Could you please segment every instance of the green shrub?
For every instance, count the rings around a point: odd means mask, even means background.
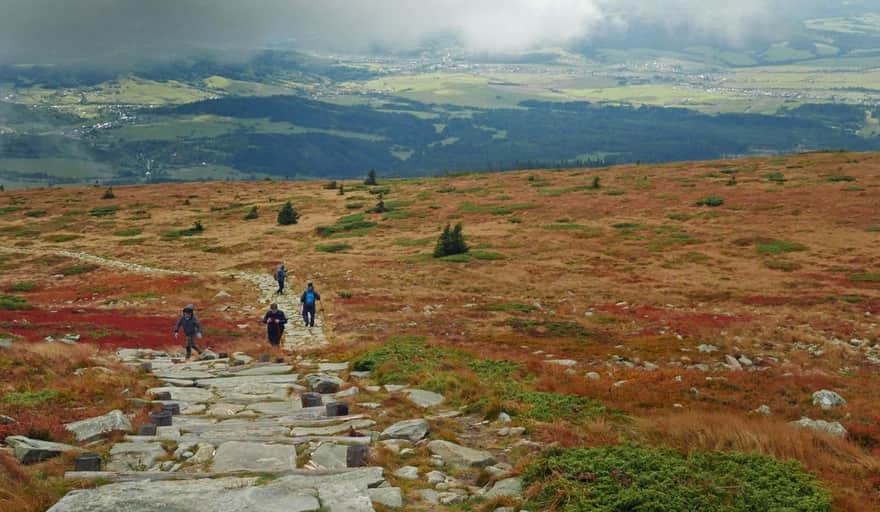
[[[780,184],[785,182],[786,180],[782,172],[771,172],[765,174],[764,177],[769,181]]]
[[[334,190],[338,188],[338,186],[337,181],[333,180],[331,180],[324,185],[323,188],[329,190]]]
[[[797,263],[780,260],[770,260],[765,262],[765,265],[769,268],[774,270],[778,270],[786,272],[790,272],[801,268],[801,265]]]
[[[247,214],[242,218],[245,220],[252,220],[258,218],[258,207],[255,205],[250,208],[250,209]]]
[[[601,188],[600,181],[600,177],[596,176],[592,178],[592,181],[590,187],[590,189],[599,189]]]
[[[330,244],[326,245],[318,245],[317,250],[321,252],[333,253],[340,252],[348,250],[352,248],[352,246],[348,244]]]
[[[23,214],[28,217],[36,218],[45,216],[47,212],[45,211],[47,210],[32,210],[24,212],[26,213]]]
[[[349,203],[345,205],[346,209],[350,209],[353,210],[363,208],[364,204],[362,203]]]
[[[377,175],[375,169],[371,169],[368,173],[367,177],[364,181],[364,185],[371,186],[377,185]]]
[[[775,255],[790,252],[803,251],[807,250],[807,247],[801,244],[782,240],[769,240],[765,241],[759,241],[756,246],[758,253],[764,255]]]
[[[708,196],[701,199],[696,202],[696,206],[718,207],[724,204],[724,200],[719,196]]]
[[[408,382],[412,379],[416,379],[420,376],[437,372],[442,367],[449,367],[458,362],[463,363],[472,358],[463,352],[447,348],[428,345],[424,337],[418,336],[394,336],[386,341],[380,348],[362,354],[353,361],[352,368],[356,371],[373,371],[380,384]]]
[[[17,310],[30,309],[30,306],[26,299],[13,295],[0,294],[0,310]]]
[[[488,311],[507,312],[517,312],[528,313],[534,311],[535,308],[531,306],[519,303],[499,303],[485,306],[486,307],[481,308]]]
[[[139,228],[129,228],[113,232],[114,236],[123,237],[130,237],[139,235],[144,231]]]
[[[55,234],[53,235],[46,236],[46,240],[50,242],[56,243],[60,243],[75,240],[83,237],[81,235],[67,234]]]
[[[279,211],[277,217],[277,223],[280,225],[288,225],[297,224],[299,216],[296,210],[292,205],[291,201],[287,201],[282,207]]]
[[[474,250],[469,252],[470,256],[478,260],[497,260],[507,258],[503,254],[489,251]]]
[[[59,397],[59,392],[52,390],[40,390],[38,391],[33,391],[11,392],[3,395],[2,402],[7,405],[28,407],[51,401]]]
[[[65,276],[70,276],[82,274],[86,273],[91,272],[99,268],[99,266],[94,264],[79,264],[63,268],[60,273]]]
[[[37,284],[33,282],[17,282],[7,287],[7,291],[14,292],[27,292],[32,291],[37,288]]]
[[[105,191],[101,197],[101,199],[111,199],[115,198],[115,194],[113,192],[112,187],[108,187]]]
[[[465,241],[461,223],[457,223],[454,228],[450,229],[450,224],[446,225],[438,239],[433,254],[434,258],[438,258],[467,253],[468,247]]]
[[[825,178],[830,182],[852,182],[856,181],[856,178],[846,175],[832,175]]]
[[[874,273],[868,273],[854,274],[849,276],[849,280],[859,282],[880,282],[880,273],[872,272]]]
[[[617,229],[637,229],[642,227],[641,225],[637,223],[626,222],[622,223],[618,223],[611,226]]]
[[[115,215],[115,213],[119,210],[119,206],[113,205],[108,205],[106,206],[102,206],[91,209],[89,212],[91,216],[100,217]]]
[[[333,226],[320,226],[316,228],[316,232],[321,236],[327,237],[337,235],[358,235],[363,234],[368,230],[376,226],[376,222],[366,221],[364,214],[355,214],[339,218]]]
[[[831,494],[796,461],[781,462],[760,454],[690,452],[687,456],[669,448],[649,448],[633,445],[617,445],[592,448],[552,449],[544,453],[526,469],[523,475],[525,488],[534,485],[539,489],[524,506],[533,510],[556,510],[564,512],[594,511],[600,512],[639,511],[751,512],[755,511],[830,512],[832,505]]]
[[[431,244],[433,240],[432,238],[414,239],[407,239],[403,238],[401,239],[397,239],[394,241],[395,245],[407,247],[411,247],[426,246]]]
[[[551,422],[561,419],[574,422],[578,422],[588,418],[602,416],[609,412],[603,404],[597,401],[577,395],[551,392],[523,391],[510,393],[503,398],[514,401],[517,414],[528,419],[543,422]]]
[[[880,226],[870,226],[865,229],[866,232],[880,232]]]

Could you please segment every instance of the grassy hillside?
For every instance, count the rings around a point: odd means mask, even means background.
[[[870,510],[879,507],[880,419],[877,415],[880,326],[880,221],[875,200],[880,189],[880,154],[834,152],[785,157],[588,169],[542,170],[424,179],[380,180],[376,187],[347,180],[342,194],[320,182],[209,183],[114,187],[111,199],[98,187],[5,192],[0,195],[0,336],[15,339],[13,351],[0,350],[0,391],[6,413],[26,419],[10,432],[30,426],[58,437],[60,421],[78,418],[117,399],[113,394],[96,398],[87,388],[66,389],[65,371],[56,360],[68,348],[44,343],[45,336],[76,332],[83,336],[77,350],[108,352],[119,346],[163,347],[173,344],[166,334],[182,304],[196,302],[213,346],[259,353],[264,342],[253,311],[228,305],[221,289],[244,303],[254,302],[255,292],[213,271],[269,271],[284,260],[295,291],[309,277],[321,291],[331,350],[321,356],[355,361],[356,368],[371,369],[378,383],[410,382],[440,392],[479,420],[505,410],[527,425],[531,440],[568,449],[628,443],[687,452],[757,452],[781,461],[796,460],[819,480],[841,510]],[[191,276],[145,276],[79,260],[59,251],[80,252],[159,267],[198,272]],[[441,259],[430,255],[442,226],[461,222],[470,251]],[[785,425],[804,416],[841,422],[850,433],[842,440]],[[707,475],[734,463],[758,472],[765,460],[694,456]],[[528,495],[538,510],[566,482],[538,477]],[[842,408],[823,410],[811,403],[812,392],[833,389],[849,402]],[[290,199],[302,217],[297,225],[277,226],[276,211]],[[23,476],[32,493],[47,497],[58,489]],[[524,469],[536,459],[528,449],[511,452],[513,462]],[[547,455],[541,464],[568,463],[575,451]],[[464,435],[466,422],[447,421],[448,437]],[[667,452],[650,449],[637,455],[653,461]],[[50,393],[45,399],[9,400],[34,392]],[[61,465],[49,463],[42,470],[57,475]],[[388,211],[370,213],[381,197]],[[596,452],[616,464],[618,453]],[[532,466],[527,475],[538,476],[545,466]],[[752,411],[767,404],[769,416]],[[34,360],[27,369],[15,360]]]

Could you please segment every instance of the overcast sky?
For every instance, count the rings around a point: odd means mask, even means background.
[[[638,20],[653,22],[673,35],[735,46],[782,32],[792,20],[802,19],[814,6],[829,3],[816,0],[339,0],[0,0],[0,62],[64,62],[73,59],[89,59],[132,48],[146,55],[162,56],[189,48],[254,48],[291,39],[333,51],[359,51],[379,47],[398,50],[412,49],[427,40],[440,36],[452,37],[463,46],[472,50],[508,52],[587,41],[598,34],[623,33]]]

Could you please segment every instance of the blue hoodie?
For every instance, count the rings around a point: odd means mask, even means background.
[[[182,326],[185,336],[194,336],[202,331],[200,324],[194,315],[194,306],[190,304],[185,307],[183,311],[187,311],[193,312],[188,320],[183,313],[174,327],[173,332],[176,334]]]

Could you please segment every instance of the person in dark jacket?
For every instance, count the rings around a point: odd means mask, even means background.
[[[285,315],[278,307],[276,303],[271,304],[270,309],[263,317],[263,323],[267,325],[267,332],[269,343],[274,347],[280,346],[280,342],[287,320]]]
[[[316,304],[320,299],[320,295],[314,288],[313,283],[309,281],[306,289],[303,293],[300,301],[303,306],[303,317],[306,327],[315,327],[315,318]]]
[[[278,287],[277,294],[283,294],[284,287],[286,275],[286,270],[284,265],[282,262],[277,269],[274,276],[277,283],[278,283]]]
[[[174,328],[174,337],[177,338],[180,329],[182,328],[186,339],[186,356],[188,360],[191,355],[191,350],[194,349],[201,355],[202,349],[195,343],[195,338],[202,339],[202,330],[200,324],[194,315],[194,306],[191,304],[184,307],[181,315]]]

